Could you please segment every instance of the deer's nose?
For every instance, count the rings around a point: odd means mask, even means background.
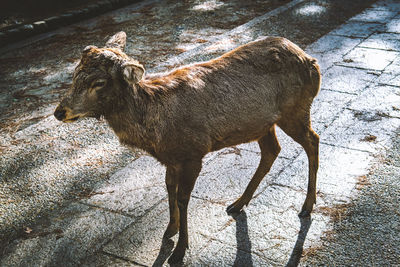
[[[60,121],[63,121],[61,120],[65,119],[66,114],[66,110],[62,108],[60,106],[58,107],[57,108],[54,113],[55,118]]]

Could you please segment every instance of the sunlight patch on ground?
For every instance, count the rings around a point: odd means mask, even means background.
[[[307,16],[318,15],[324,12],[325,12],[326,8],[322,6],[312,3],[307,5],[306,5],[302,7],[296,11],[297,14]]]
[[[235,42],[229,38],[224,38],[224,39],[219,41],[212,45],[206,48],[207,51],[226,51],[235,48],[236,46]]]
[[[201,4],[195,5],[192,9],[192,10],[203,11],[209,11],[214,10],[218,8],[223,5],[224,5],[224,3],[219,1],[214,0],[210,0]]]

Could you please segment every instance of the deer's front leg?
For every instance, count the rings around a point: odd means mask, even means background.
[[[194,161],[188,161],[182,164],[181,172],[179,176],[180,177],[178,185],[177,196],[177,203],[179,211],[179,238],[176,247],[173,252],[168,261],[170,264],[182,262],[186,249],[189,247],[188,242],[187,212],[187,209],[191,193],[195,184],[196,179],[201,169],[201,159]]]
[[[178,232],[179,228],[179,211],[177,203],[177,193],[179,177],[178,176],[179,172],[174,167],[170,166],[168,166],[166,172],[166,184],[168,195],[169,202],[170,220],[167,228],[164,234],[164,238],[170,238],[174,236]]]

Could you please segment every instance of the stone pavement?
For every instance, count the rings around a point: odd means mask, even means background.
[[[306,250],[304,253],[305,257],[301,260],[303,266],[400,266],[400,212],[399,208],[400,198],[400,137],[400,128],[398,128],[396,134],[393,138],[393,145],[387,152],[385,157],[378,160],[370,173],[360,178],[360,182],[358,186],[360,190],[357,197],[348,205],[337,211],[334,216],[335,218],[334,228],[328,232],[321,238],[322,242],[321,246]]]
[[[262,182],[249,206],[237,217],[228,216],[225,211],[226,206],[241,195],[258,164],[259,152],[257,145],[253,143],[225,149],[208,155],[204,160],[203,169],[193,192],[189,208],[190,248],[185,255],[185,266],[293,266],[299,263],[303,248],[305,251],[321,246],[321,237],[332,229],[336,212],[346,207],[357,194],[363,176],[368,173],[376,158],[383,157],[390,146],[393,133],[400,125],[400,83],[399,76],[400,54],[400,4],[395,1],[384,0],[376,3],[308,46],[305,51],[319,60],[323,76],[322,89],[312,108],[313,127],[321,138],[317,204],[311,218],[300,220],[297,216],[304,199],[307,181],[307,158],[301,148],[280,131],[278,132],[282,150],[271,171]],[[114,173],[108,180],[99,182],[86,198],[73,202],[57,213],[43,219],[31,235],[28,228],[26,237],[13,242],[0,262],[0,266],[44,266],[65,265],[102,266],[106,265],[139,266],[161,266],[165,263],[173,247],[173,242],[160,242],[168,221],[168,209],[163,177],[166,170],[151,157],[144,155]],[[210,52],[201,54],[201,59],[269,33],[265,26],[269,18],[267,14],[265,18],[248,25],[252,31],[252,35],[245,35],[249,30],[246,26],[226,32],[197,50]],[[297,12],[320,12],[324,6],[309,4],[297,8]],[[178,56],[180,62],[197,59],[196,49]],[[294,1],[297,5],[303,1]],[[288,5],[288,9],[297,7]]]

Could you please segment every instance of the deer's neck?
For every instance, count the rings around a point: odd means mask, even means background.
[[[158,131],[158,119],[157,121],[159,111],[157,107],[157,103],[148,99],[146,96],[136,92],[131,94],[126,95],[121,103],[123,103],[121,107],[118,107],[117,111],[113,112],[105,117],[111,127],[118,137],[121,143],[133,148],[134,147],[142,149],[146,151],[154,156],[157,145],[160,141],[160,134]]]

